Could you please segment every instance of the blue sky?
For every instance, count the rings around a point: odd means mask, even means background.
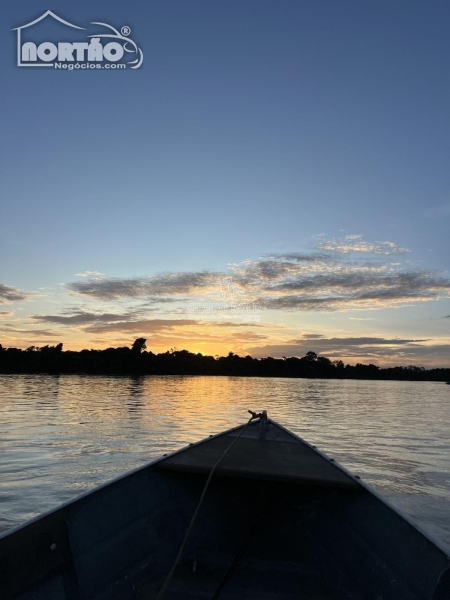
[[[232,351],[279,355],[317,348],[351,362],[447,365],[450,346],[449,257],[450,187],[449,155],[450,7],[446,2],[225,1],[217,2],[182,0],[167,2],[56,2],[50,7],[31,2],[8,3],[4,8],[0,146],[0,314],[0,343],[25,347],[64,340],[65,347],[106,347],[144,334],[157,352],[173,346],[214,353]],[[120,27],[127,24],[144,54],[143,67],[137,70],[89,72],[16,67],[15,33],[11,29],[34,20],[49,8],[71,23],[86,27],[94,20]],[[260,303],[260,322],[224,325],[213,313],[206,322],[185,307],[196,298],[213,303],[220,279],[231,282],[237,298]],[[269,281],[259,267],[270,256],[272,275]],[[183,287],[166,286],[168,277],[179,279],[185,273]],[[75,282],[92,282],[88,292]],[[78,320],[61,321],[61,316],[78,316]],[[102,322],[103,329],[93,331],[87,328]],[[244,260],[253,270],[242,274]],[[126,283],[126,295],[116,293]],[[164,323],[182,319],[190,323]]]

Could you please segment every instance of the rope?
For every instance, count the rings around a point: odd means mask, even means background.
[[[249,410],[248,412],[252,415],[240,432],[222,454],[213,466],[209,474],[198,503],[196,508],[190,521],[179,549],[176,557],[169,572],[164,581],[155,599],[156,600],[161,600],[166,590],[179,563],[188,539],[196,520],[205,496],[212,478],[218,466],[226,455],[242,435],[248,426],[254,419],[262,417],[263,413],[255,413]]]

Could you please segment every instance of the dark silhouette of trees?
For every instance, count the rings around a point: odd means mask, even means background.
[[[147,348],[146,343],[146,339],[144,338],[139,338],[134,341],[134,342],[132,346],[131,351],[137,354],[139,354],[144,350]]]
[[[109,348],[102,350],[63,351],[63,345],[37,347],[31,346],[25,350],[14,348],[4,348],[0,343],[0,373],[50,373],[54,374],[67,373],[98,375],[195,375],[306,378],[359,379],[381,379],[423,381],[450,381],[450,368],[436,368],[427,370],[422,367],[414,366],[381,368],[373,364],[346,365],[340,360],[333,361],[312,351],[307,352],[304,357],[283,357],[279,359],[271,357],[257,359],[247,355],[243,357],[231,352],[224,356],[207,356],[173,348],[163,353],[157,354],[147,350],[146,338],[137,338],[130,347]]]

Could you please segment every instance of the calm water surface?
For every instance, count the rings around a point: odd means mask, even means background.
[[[266,409],[271,417],[326,452],[374,487],[450,550],[450,386],[441,383],[407,382],[187,377],[170,376],[130,378],[74,376],[0,376],[0,533],[126,471],[188,443],[247,421],[247,409],[257,410]]]

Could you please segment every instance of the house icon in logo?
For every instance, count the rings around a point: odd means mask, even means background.
[[[49,10],[48,10],[38,18],[29,23],[16,28],[13,28],[12,31],[17,31],[17,66],[35,66],[53,67],[53,62],[23,62],[24,47],[22,49],[21,34],[22,30],[30,27],[40,22],[48,17],[50,17],[63,24],[72,28],[80,30],[85,30],[85,28],[74,25],[57,16],[56,14]]]

